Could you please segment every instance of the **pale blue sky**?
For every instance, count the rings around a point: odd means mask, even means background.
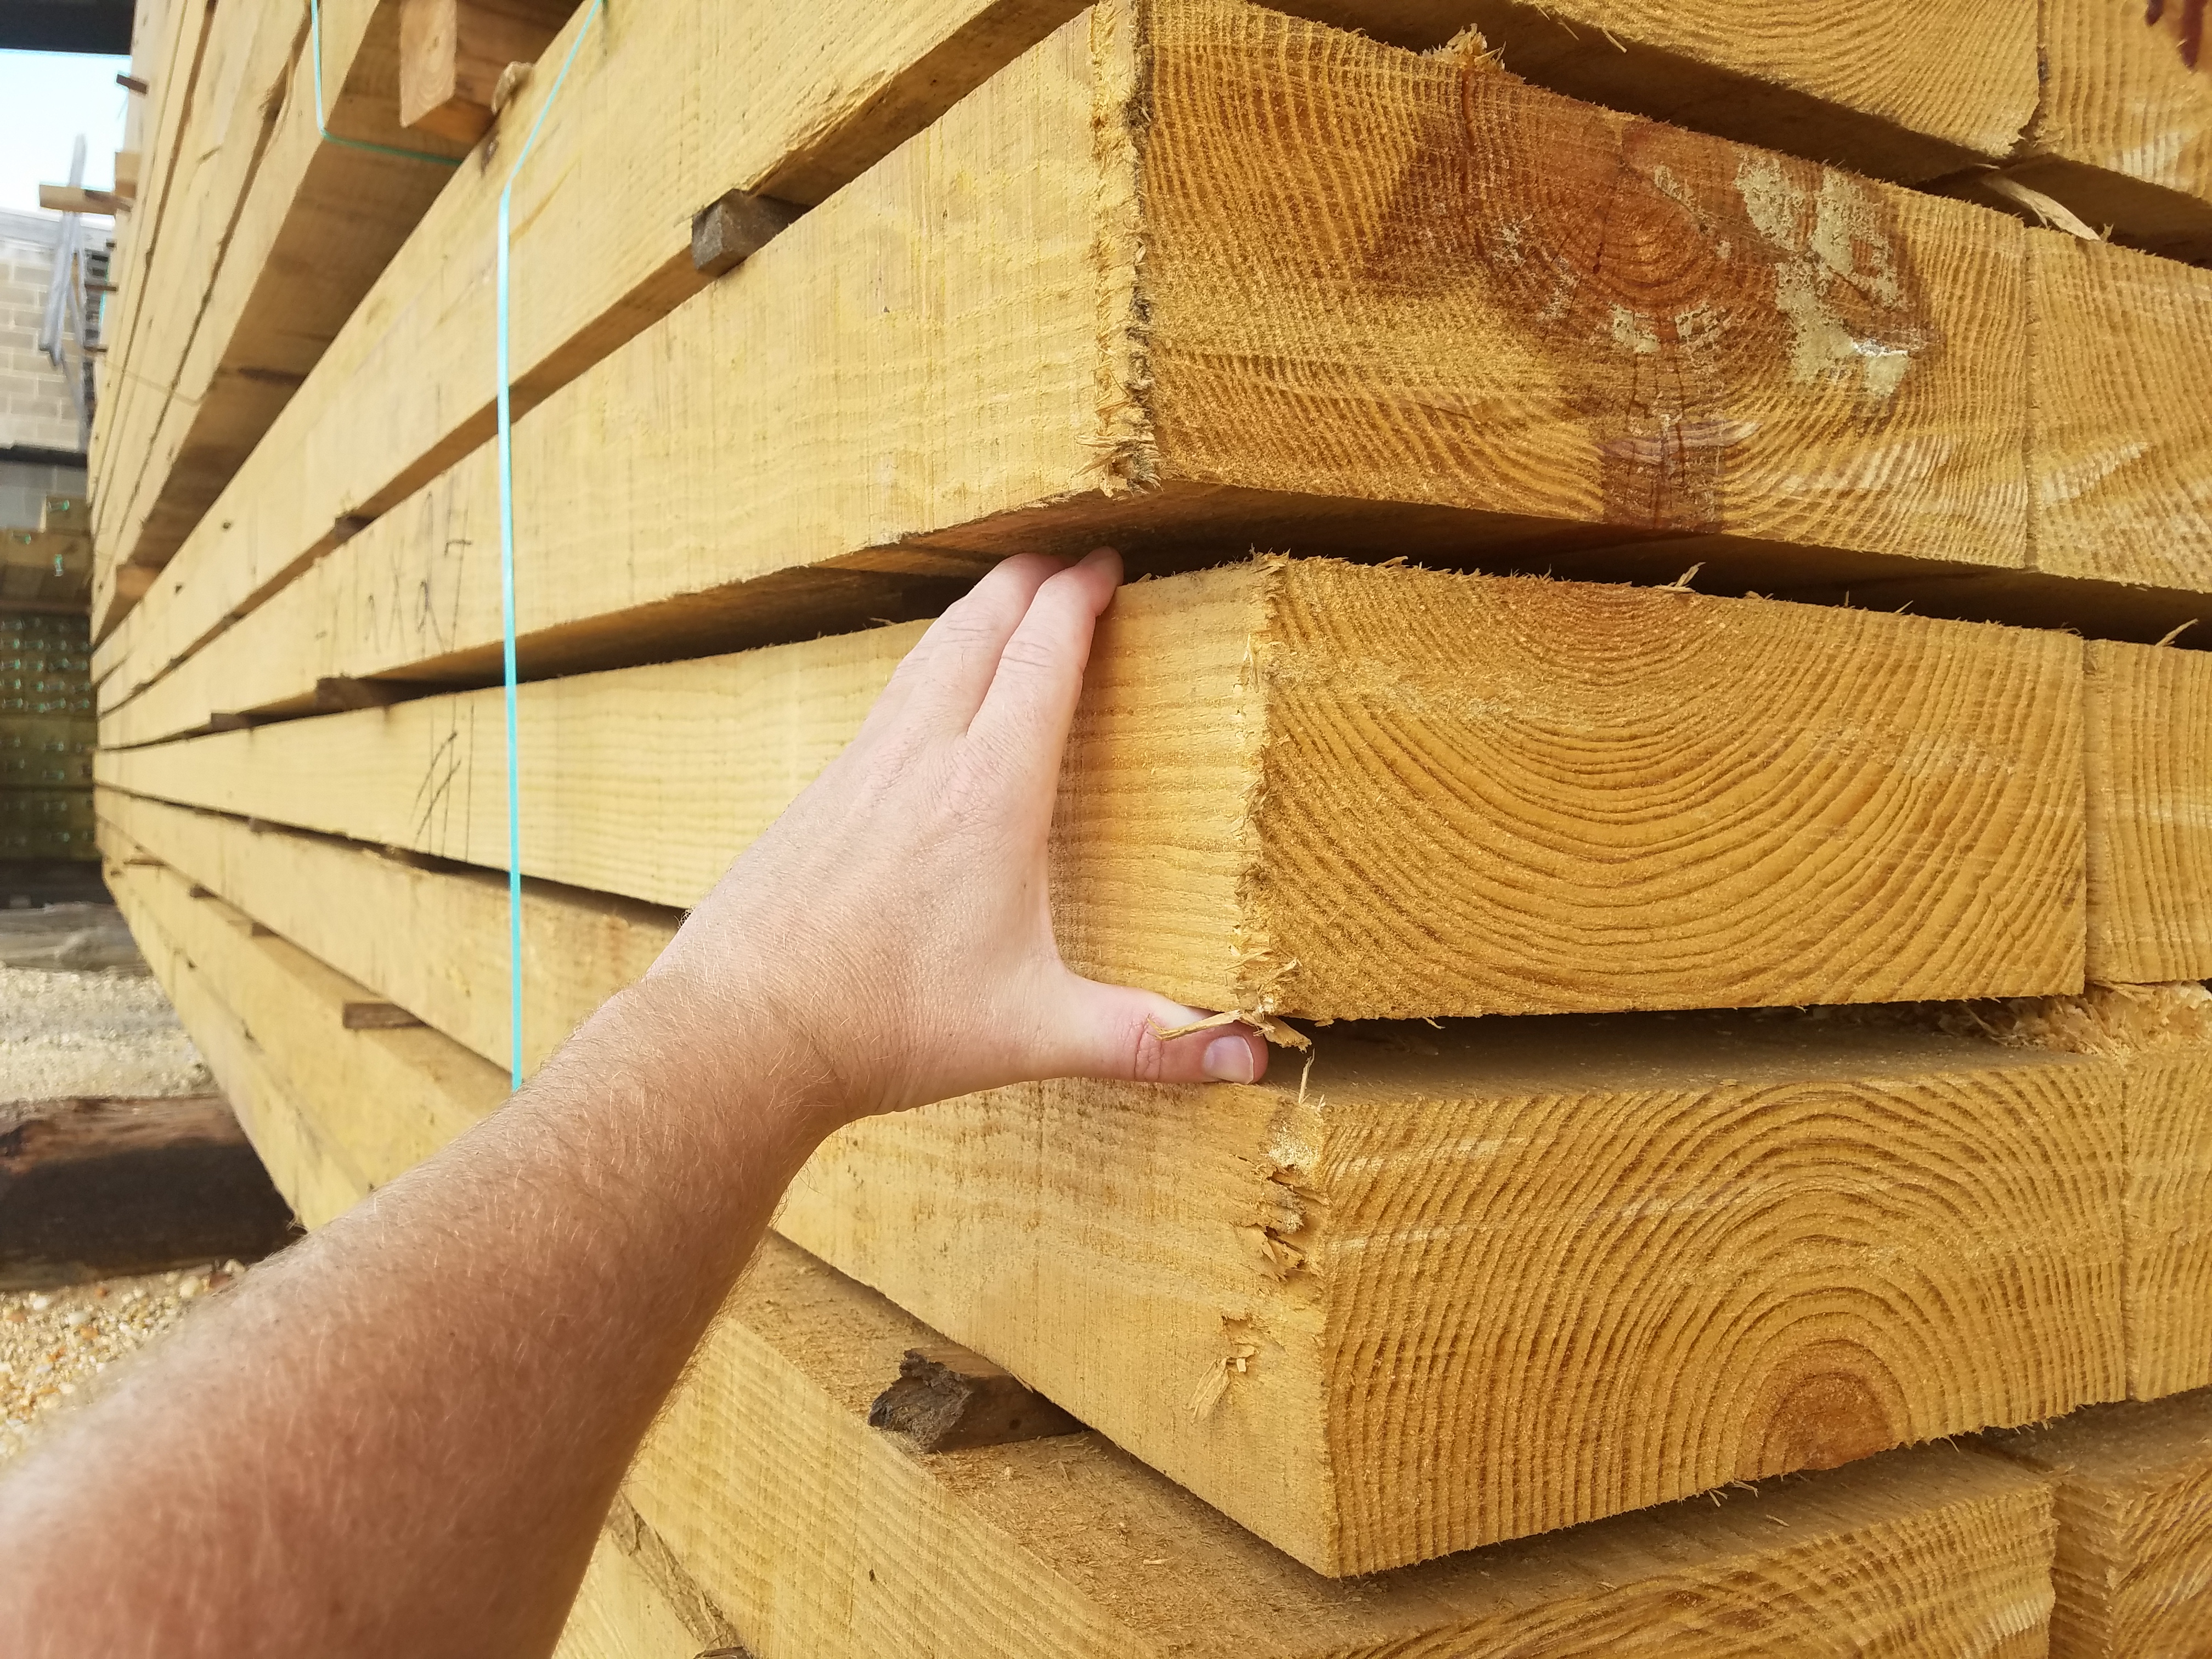
[[[118,71],[128,71],[127,58],[0,51],[0,208],[36,211],[40,183],[66,181],[73,137],[81,131],[88,138],[85,183],[94,189],[112,185],[113,153],[122,147],[125,114],[131,94],[113,80]]]

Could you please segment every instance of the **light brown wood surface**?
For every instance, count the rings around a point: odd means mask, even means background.
[[[555,1659],[696,1659],[702,1646],[633,1558],[604,1532],[587,1565],[585,1576],[555,1651]]]
[[[2051,1483],[2055,1490],[2057,1538],[2050,1651],[2053,1659],[2200,1659],[2212,1650],[2212,1393],[2199,1393],[2157,1402],[2091,1407],[2045,1428],[1989,1438],[2001,1454]]]
[[[1507,70],[1580,99],[1909,183],[2006,158],[2037,110],[2037,6],[2030,0],[1981,0],[1941,9],[1875,0],[1747,14],[1719,0],[1474,0],[1465,10]]]
[[[2212,655],[2167,647],[2093,641],[2087,647],[2086,802],[2089,830],[2087,859],[2088,977],[2100,981],[2144,983],[2212,977]]]
[[[2021,156],[2008,171],[2031,186],[2057,198],[2093,226],[2168,254],[2200,260],[2212,253],[2212,41],[2207,40],[2203,7],[2194,0],[2147,0],[2145,4],[2106,3],[2105,0],[2042,0],[2043,96]]]
[[[2212,270],[2046,231],[2028,236],[2033,337],[2030,446],[2035,493],[2031,524],[2033,563],[2040,571],[2154,586],[2212,589]],[[2207,631],[2201,623],[2185,639]]]
[[[843,9],[737,12],[723,6],[657,5],[574,15],[543,54],[560,63],[581,30],[592,30],[512,196],[511,339],[518,410],[526,408],[703,285],[690,264],[690,215],[733,186],[806,204],[824,198],[1078,9],[1073,0],[939,0],[896,7],[847,0]],[[179,556],[252,567],[248,594],[330,544],[339,520],[385,511],[492,433],[495,374],[496,209],[513,169],[497,164],[462,171],[330,345],[324,367]],[[527,81],[501,115],[502,131],[520,135],[537,125],[556,76]],[[112,629],[129,601],[103,586],[94,608],[98,631]]]
[[[503,1067],[510,1058],[507,882],[483,871],[409,860],[346,842],[106,791],[95,801],[100,820],[171,867],[360,984]],[[676,930],[678,912],[532,880],[525,884],[524,1031],[526,1062],[532,1070],[603,1001],[641,975]]]
[[[575,0],[400,0],[399,121],[410,129],[472,143],[490,128],[495,113],[494,104],[501,77],[514,64],[532,65],[576,9]]]
[[[1747,1495],[1730,1492],[1343,1585],[1313,1575],[1094,1434],[922,1457],[864,1425],[867,1405],[906,1349],[941,1340],[934,1331],[773,1239],[635,1468],[629,1492],[639,1512],[760,1659],[828,1651],[1112,1654],[1448,1655],[1518,1644],[1532,1653],[1600,1653],[1633,1636],[1656,1656],[1914,1655],[1978,1632],[1985,1651],[2017,1659],[2040,1652],[2048,1602],[2049,1501],[2039,1483],[1942,1449],[1884,1456]],[[155,920],[221,908],[191,897],[172,872],[142,864],[115,871],[141,939],[211,1059],[246,1056],[267,1085],[254,1097],[260,1132],[302,1212],[323,1217],[343,1206],[344,1185],[322,1138],[356,1133],[359,1067],[396,1060],[403,1071],[379,1070],[386,1107],[433,1122],[462,1055],[430,1033],[332,1031],[302,1056],[296,1078],[279,1079],[210,987],[212,975],[156,930]],[[404,1037],[427,1044],[359,1061],[346,1051]],[[383,1135],[349,1149],[370,1166],[399,1148]],[[296,1006],[318,1000],[312,970],[301,972]],[[359,1193],[389,1168],[353,1176]]]
[[[1057,838],[1060,939],[1072,963],[1202,1006],[1335,1018],[1861,1001],[2075,990],[2081,980],[2080,643],[2066,636],[1695,594],[1275,558],[1125,588],[1102,627],[1069,753]],[[916,632],[911,627],[523,687],[520,767],[525,872],[667,905],[690,905],[847,740]],[[98,780],[123,791],[502,868],[506,859],[506,755],[498,691],[441,697],[99,755]]]
[[[1939,1028],[1990,1037],[2008,1044],[2100,1056],[2120,1067],[2128,1171],[2124,1206],[2126,1267],[2124,1274],[2130,1396],[2146,1401],[2212,1384],[2212,994],[2199,982],[2093,987],[2086,995],[1930,1010]]]
[[[1664,1501],[1735,1480],[1839,1463],[1895,1445],[2124,1395],[2119,1068],[1923,1034],[1736,1018],[1545,1020],[1322,1033],[1310,1076],[1287,1061],[1265,1086],[1191,1090],[1063,1082],[1002,1091],[842,1130],[801,1174],[776,1224],[784,1234],[1000,1364],[1268,1540],[1321,1571],[1356,1574]]]
[[[427,1028],[354,1030],[343,1024],[343,1006],[370,994],[277,936],[256,929],[244,915],[211,896],[195,897],[193,884],[167,866],[116,860],[143,854],[111,834],[106,848],[109,884],[143,949],[149,937],[189,963],[202,1001],[222,1011],[197,1019],[170,983],[177,970],[147,954],[198,1042],[204,1027],[222,1034],[234,1022],[239,1030],[216,1042],[248,1057],[231,1065],[244,1076],[250,1099],[273,1093],[281,1101],[310,1090],[318,1107],[297,1133],[340,1176],[367,1191],[419,1162],[496,1106],[507,1092],[501,1070]],[[287,1127],[283,1109],[240,1104],[240,1116],[283,1188],[284,1160],[264,1144],[272,1115],[280,1135]],[[212,1054],[209,1062],[235,1103],[240,1091]],[[327,1217],[302,1214],[312,1226]]]
[[[206,149],[211,158],[191,173],[194,191],[167,216],[169,228],[144,276],[151,307],[112,354],[116,402],[94,481],[98,532],[105,561],[163,564],[283,407],[413,225],[454,174],[452,167],[327,142],[319,131],[311,40],[305,20],[283,8],[228,0],[217,15],[210,50],[234,45],[240,73],[204,87],[181,145]],[[343,137],[458,158],[466,146],[407,134],[397,124],[398,0],[332,0],[324,9],[324,81],[329,130]]]
[[[1248,548],[1357,548],[1668,580],[1699,562],[1714,592],[2025,561],[2025,326],[2020,226],[1960,204],[1582,106],[1460,58],[1419,56],[1224,0],[1115,1],[1038,47],[750,261],[526,413],[515,432],[521,650],[537,672],[776,639],[896,614],[901,578],[966,575],[1017,546],[1083,548],[1107,536],[1165,566]],[[382,402],[380,373],[353,376],[328,465],[368,468],[372,488],[325,489],[291,439],[272,445],[139,616],[100,648],[109,709],[246,611],[225,652],[247,708],[307,694],[302,652],[328,674],[420,678],[496,672],[495,475],[477,426],[404,478],[368,459],[433,399]],[[375,517],[325,559],[300,605],[272,608],[340,512]],[[403,360],[415,374],[447,359],[417,341]]]
[[[106,791],[98,799],[100,819],[185,875],[497,1065],[508,1061],[505,883],[482,872],[451,866],[426,868],[334,838],[307,835]],[[2128,1152],[2124,1273],[2129,1393],[2144,1399],[2212,1383],[2212,1074],[2206,1074],[2212,1015],[2201,987],[2106,987],[2084,998],[2033,1000],[1999,1015],[1986,1006],[1940,1015],[1947,1027],[2107,1057],[2121,1064]],[[678,916],[583,890],[526,884],[524,997],[526,1065],[532,1067],[601,1001],[639,976],[673,931]]]

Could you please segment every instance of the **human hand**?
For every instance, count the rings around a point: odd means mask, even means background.
[[[1241,1024],[1164,1038],[1202,1016],[1158,994],[1085,980],[1061,962],[1048,914],[1047,845],[1065,742],[1080,690],[1094,625],[1121,580],[1119,556],[1102,548],[1075,564],[1034,554],[1006,559],[935,623],[896,671],[853,742],[736,862],[679,932],[647,978],[705,1019],[768,1017],[827,1085],[823,1109],[840,1121],[1016,1082],[1069,1074],[1167,1082],[1256,1080],[1267,1069],[1266,1042]]]

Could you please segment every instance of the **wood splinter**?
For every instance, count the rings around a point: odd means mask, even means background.
[[[869,1426],[901,1433],[923,1453],[968,1449],[1081,1431],[1084,1425],[999,1366],[965,1348],[950,1343],[905,1351],[898,1377],[870,1405]]]
[[[693,217],[691,248],[695,267],[702,275],[711,277],[722,274],[754,255],[799,216],[805,209],[770,198],[733,189],[697,212]]]

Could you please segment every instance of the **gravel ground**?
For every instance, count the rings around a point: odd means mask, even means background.
[[[0,912],[0,1103],[80,1096],[126,1097],[194,1094],[210,1090],[212,1081],[166,998],[131,946],[118,913],[112,906],[70,905]]]
[[[80,1096],[125,1097],[196,1094],[211,1090],[213,1082],[161,990],[139,959],[112,906],[73,905],[0,911],[0,1103]],[[36,1419],[86,1391],[101,1370],[173,1324],[192,1301],[242,1271],[234,1262],[41,1291],[0,1292],[0,1462],[21,1449]]]
[[[88,1384],[110,1365],[172,1326],[195,1299],[232,1281],[243,1269],[236,1261],[46,1291],[0,1293],[0,1462],[10,1458],[29,1443],[39,1418],[87,1392]]]

